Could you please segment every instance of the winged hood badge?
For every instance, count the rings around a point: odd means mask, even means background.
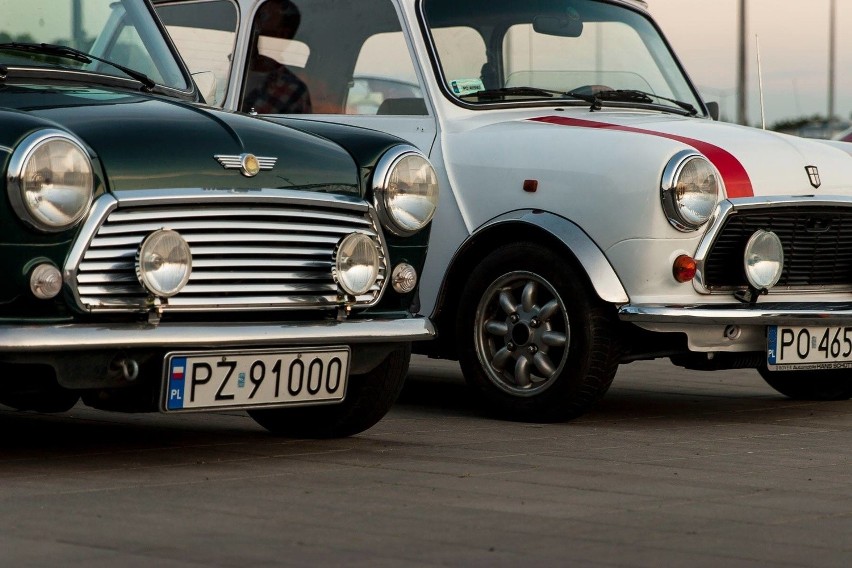
[[[253,177],[261,171],[270,170],[274,167],[278,159],[277,157],[259,157],[249,153],[245,153],[238,155],[214,155],[214,158],[226,169],[238,169],[245,177]]]

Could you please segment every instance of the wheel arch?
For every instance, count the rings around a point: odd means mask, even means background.
[[[432,316],[438,330],[438,339],[415,346],[425,348],[427,353],[441,357],[456,358],[456,341],[452,315],[456,313],[464,284],[470,272],[470,268],[486,255],[500,246],[521,240],[539,242],[555,250],[565,252],[569,262],[573,263],[584,276],[589,287],[602,301],[616,305],[627,304],[629,300],[626,290],[609,262],[599,247],[577,224],[556,214],[539,210],[518,210],[503,214],[487,222],[477,229],[462,245],[451,260],[440,289],[437,305]]]

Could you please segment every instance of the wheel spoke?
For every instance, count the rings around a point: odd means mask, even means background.
[[[525,387],[531,384],[531,376],[530,361],[524,356],[518,358],[517,362],[515,366],[514,374],[516,385],[520,387]]]
[[[507,315],[511,315],[517,311],[517,303],[513,297],[510,291],[506,290],[502,290],[499,296],[499,304],[501,308]]]
[[[485,325],[485,330],[489,333],[493,335],[502,337],[508,334],[508,325],[504,322],[497,321],[493,320],[489,320]]]
[[[492,359],[491,363],[494,368],[499,369],[504,369],[512,357],[512,355],[510,351],[504,347],[497,352]]]
[[[543,306],[539,313],[539,318],[545,322],[549,320],[559,309],[559,302],[555,299],[549,302]]]
[[[567,343],[567,338],[566,334],[560,332],[552,331],[545,331],[541,336],[541,341],[546,345],[552,347],[564,347]]]
[[[533,357],[533,362],[537,370],[546,378],[550,378],[556,372],[556,368],[547,354],[540,351]]]
[[[525,286],[522,293],[522,306],[525,312],[530,312],[535,305],[537,296],[537,283],[531,280]]]

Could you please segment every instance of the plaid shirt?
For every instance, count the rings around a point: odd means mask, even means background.
[[[259,114],[300,113],[312,113],[311,101],[306,85],[283,65],[279,65],[276,69],[269,73],[261,86],[253,89],[244,97],[242,108],[247,112],[253,109]]]

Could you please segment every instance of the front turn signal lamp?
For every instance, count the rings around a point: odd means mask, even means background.
[[[695,277],[697,273],[697,263],[693,258],[687,255],[680,255],[675,260],[673,264],[673,276],[677,282],[684,283],[692,281]]]

